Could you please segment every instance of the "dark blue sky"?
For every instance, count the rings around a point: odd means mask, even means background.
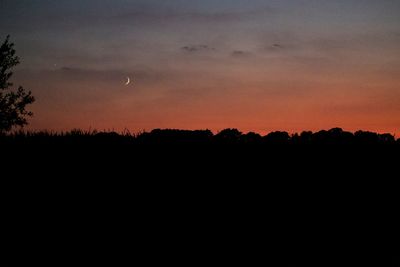
[[[31,127],[35,129],[45,128],[59,130],[75,127],[148,129],[156,127],[199,128],[221,129],[227,127],[237,127],[243,130],[266,131],[277,129],[292,131],[340,126],[352,130],[360,128],[382,131],[399,132],[400,122],[400,2],[388,0],[339,0],[335,1],[315,0],[281,0],[277,1],[245,0],[216,1],[162,0],[0,0],[0,36],[11,35],[22,61],[15,75],[15,81],[32,90],[38,99],[34,107],[36,115]],[[135,82],[127,88],[123,84],[128,75]]]

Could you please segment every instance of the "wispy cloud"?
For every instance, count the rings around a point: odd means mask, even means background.
[[[276,44],[271,45],[271,48],[276,49],[282,49],[285,47],[281,44],[280,44],[274,43]]]
[[[238,58],[247,57],[252,55],[252,53],[248,51],[240,50],[235,50],[231,52],[231,56]]]
[[[193,53],[209,51],[215,51],[216,49],[207,45],[203,45],[205,44],[201,45],[189,45],[181,47],[181,50],[188,53]]]
[[[273,43],[271,44],[267,44],[265,47],[265,51],[275,53],[277,52],[288,51],[295,46],[291,45],[288,45],[280,43]]]

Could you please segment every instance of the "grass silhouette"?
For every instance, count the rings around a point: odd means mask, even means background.
[[[37,131],[22,131],[22,130],[0,135],[0,144],[4,145],[9,144],[32,144],[39,143],[43,144],[50,143],[67,143],[71,144],[76,143],[82,143],[103,145],[119,145],[123,144],[138,145],[239,145],[262,146],[283,146],[304,145],[319,146],[323,145],[370,146],[382,145],[389,146],[396,146],[400,145],[400,139],[395,140],[395,136],[388,134],[381,134],[365,131],[358,131],[354,133],[345,131],[339,128],[334,128],[330,130],[322,130],[314,133],[309,131],[305,131],[301,133],[290,134],[286,132],[276,131],[263,136],[253,132],[244,134],[236,129],[225,129],[214,135],[210,130],[189,130],[167,129],[156,129],[149,132],[132,133],[125,131],[121,133],[105,131],[75,129],[65,132]]]

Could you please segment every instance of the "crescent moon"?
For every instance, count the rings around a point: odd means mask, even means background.
[[[129,77],[127,77],[127,83],[126,81],[125,85],[129,85],[130,83],[131,82]]]

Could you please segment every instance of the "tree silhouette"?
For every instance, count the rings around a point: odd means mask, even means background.
[[[22,86],[19,86],[17,90],[12,91],[11,87],[14,85],[9,81],[13,74],[11,69],[20,63],[19,58],[15,55],[14,44],[9,42],[9,35],[0,47],[0,133],[10,131],[14,126],[21,127],[27,124],[27,117],[32,116],[33,113],[25,109],[26,105],[33,103],[35,100],[30,91],[26,92]]]
[[[379,140],[379,135],[376,133],[365,131],[358,131],[354,134],[358,143],[371,145],[374,144],[378,144]]]
[[[231,129],[229,128],[221,131],[217,134],[215,136],[215,140],[221,144],[228,144],[237,143],[242,134],[239,130],[235,129]]]
[[[262,136],[258,134],[253,132],[248,132],[250,133],[245,134],[240,137],[240,142],[244,144],[260,144],[262,140]]]
[[[264,141],[268,144],[280,145],[284,144],[288,144],[290,140],[290,136],[287,132],[277,131],[276,132],[272,132],[267,135],[264,138],[263,136]]]

